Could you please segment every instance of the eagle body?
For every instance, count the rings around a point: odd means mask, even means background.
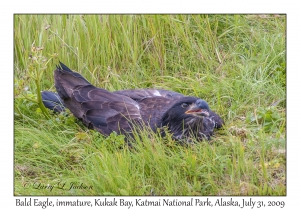
[[[155,133],[159,128],[164,136],[166,132],[161,128],[165,127],[173,134],[174,138],[180,140],[195,137],[199,140],[204,139],[210,139],[215,128],[220,128],[223,124],[223,120],[214,112],[210,110],[207,102],[197,97],[185,96],[179,93],[167,90],[151,89],[122,90],[111,92],[101,88],[98,88],[89,83],[83,76],[71,70],[65,64],[61,63],[54,72],[54,78],[57,94],[52,92],[46,91],[42,92],[43,103],[46,107],[55,111],[60,112],[67,108],[88,127],[96,130],[105,135],[108,135],[113,132],[120,134],[130,135],[136,126],[142,127],[149,126]]]

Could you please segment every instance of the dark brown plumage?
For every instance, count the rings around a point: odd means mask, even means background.
[[[90,128],[97,129],[101,134],[108,135],[114,131],[118,133],[129,134],[133,131],[133,126],[149,126],[154,131],[165,126],[173,135],[175,139],[188,139],[193,136],[199,139],[209,139],[213,134],[214,128],[220,128],[223,124],[223,120],[217,114],[210,110],[208,104],[203,100],[199,98],[186,96],[176,92],[166,90],[150,89],[123,90],[112,92],[93,86],[84,78],[79,74],[70,70],[68,67],[61,63],[54,72],[55,85],[58,95],[52,92],[43,91],[42,95],[45,106],[52,110],[60,112],[66,107],[79,119]]]

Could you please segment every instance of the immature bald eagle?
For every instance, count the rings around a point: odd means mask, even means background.
[[[149,126],[153,131],[157,131],[157,128],[167,127],[173,135],[175,139],[188,139],[195,136],[199,140],[204,139],[209,139],[213,134],[214,128],[220,128],[223,124],[223,120],[217,114],[210,110],[206,101],[196,97],[185,96],[179,93],[167,90],[151,89],[123,90],[112,92],[93,86],[83,77],[78,73],[74,72],[62,63],[60,64],[54,72],[55,86],[58,94],[46,91],[42,92],[43,103],[46,107],[55,111],[60,112],[67,108],[88,127],[98,130],[101,134],[108,135],[114,131],[120,134],[129,134],[133,131],[133,126]],[[161,135],[165,135],[164,130]]]

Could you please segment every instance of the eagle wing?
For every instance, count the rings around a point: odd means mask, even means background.
[[[176,92],[167,90],[159,89],[130,89],[126,90],[122,90],[116,91],[114,93],[126,96],[136,101],[139,101],[146,98],[158,97],[167,98],[174,100],[180,99],[180,98],[184,97],[184,95]]]
[[[170,108],[179,100],[183,97],[185,97],[185,95],[172,91],[160,89],[130,89],[126,90],[115,91],[115,93],[126,96],[138,102],[143,110],[143,114],[142,112],[143,119],[146,119],[151,122],[150,125],[153,126],[156,118],[156,124],[159,124],[161,118],[166,111]],[[209,117],[204,117],[204,125],[206,125],[207,130],[212,130],[212,132],[214,128],[220,128],[223,126],[224,122],[220,116],[213,111],[211,109],[209,112]]]
[[[118,133],[129,132],[133,123],[138,123],[142,120],[140,112],[140,108],[138,103],[129,97],[110,92],[104,89],[98,88],[92,85],[78,73],[74,72],[61,63],[60,64],[54,73],[56,89],[65,106],[74,114],[74,116],[80,119],[89,127],[97,130],[104,134],[108,135],[113,131]]]
[[[128,97],[134,100],[139,104],[140,108],[141,115],[143,122],[150,126],[154,131],[157,127],[161,127],[161,120],[165,112],[166,112],[176,103],[178,99],[179,99],[185,96],[181,94],[176,92],[166,90],[158,89],[131,89],[127,90],[123,90],[115,91],[114,93],[124,96]]]
[[[122,133],[123,131],[128,132],[131,130],[131,126],[135,123],[141,122],[140,106],[137,102],[125,96],[121,96],[103,89],[98,88],[91,86],[79,86],[74,89],[71,98],[73,106],[76,104],[76,110],[71,110],[74,114],[74,115],[83,120],[86,125],[100,131],[102,133],[108,135],[113,131],[118,133]]]

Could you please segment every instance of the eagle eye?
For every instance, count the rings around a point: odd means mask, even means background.
[[[181,104],[182,108],[187,108],[189,105],[190,104],[184,103]]]

